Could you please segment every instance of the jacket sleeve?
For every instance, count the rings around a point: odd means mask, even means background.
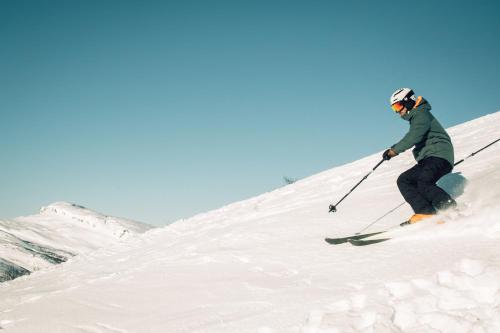
[[[398,154],[403,152],[412,147],[423,140],[430,128],[431,123],[431,119],[429,113],[420,111],[421,112],[416,113],[411,120],[409,132],[397,143],[391,147]]]

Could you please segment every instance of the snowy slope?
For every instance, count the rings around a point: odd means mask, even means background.
[[[395,184],[397,176],[414,163],[409,152],[381,165],[361,186],[338,207],[338,213],[328,214],[328,205],[338,200],[380,160],[381,152],[349,164],[332,169],[269,193],[191,218],[85,255],[78,256],[66,263],[0,285],[0,326],[8,332],[281,332],[500,332],[500,147],[500,143],[463,162],[452,174],[442,179],[441,184],[455,195],[462,208],[460,215],[447,218],[446,224],[426,223],[410,227],[390,241],[365,247],[333,246],[324,242],[323,237],[348,235],[361,230],[403,201]],[[500,112],[449,129],[459,160],[499,137]],[[412,213],[405,204],[367,230],[377,230],[396,225]]]
[[[145,224],[120,218],[115,218],[98,213],[77,205],[63,202],[58,202],[42,208],[39,214],[10,220],[0,220],[0,282],[21,275],[67,261],[70,258],[76,255],[108,246],[129,237],[149,230],[151,227]]]

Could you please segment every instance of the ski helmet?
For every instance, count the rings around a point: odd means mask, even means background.
[[[397,89],[391,96],[390,99],[391,107],[392,107],[394,111],[398,112],[402,110],[402,107],[406,107],[407,110],[412,110],[416,103],[416,97],[412,89],[408,88],[399,88],[401,89]],[[399,104],[399,107],[395,106],[395,104]]]

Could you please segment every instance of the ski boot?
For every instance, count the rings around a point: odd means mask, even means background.
[[[435,214],[415,214],[409,218],[410,219],[400,224],[400,226],[405,226],[416,223],[429,218],[435,216]]]

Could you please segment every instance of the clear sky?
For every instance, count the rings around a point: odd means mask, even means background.
[[[389,109],[388,100],[394,90],[408,85],[431,102],[434,114],[446,128],[500,109],[500,1],[237,1],[110,1],[0,0],[0,217],[6,218],[35,213],[39,207],[59,200],[77,203],[101,212],[161,225],[283,186],[283,176],[300,179],[384,149],[398,141],[409,126]],[[332,188],[332,200],[339,197]]]

